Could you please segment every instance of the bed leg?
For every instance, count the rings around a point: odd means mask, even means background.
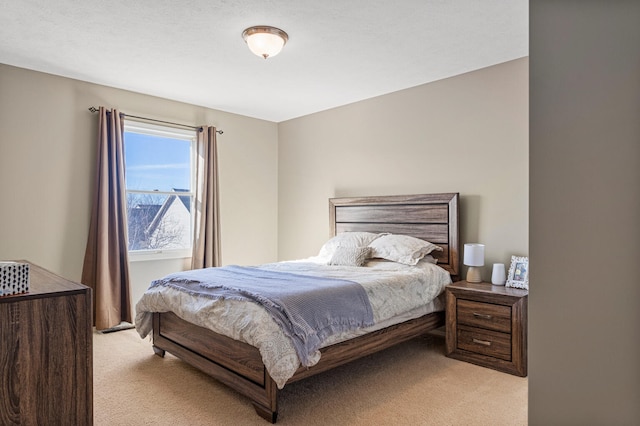
[[[275,424],[277,420],[277,411],[274,412],[256,403],[253,403],[254,408],[257,414],[261,417],[273,424]]]
[[[260,398],[260,400],[253,400],[252,403],[256,412],[258,415],[271,423],[276,423],[278,412],[278,389],[275,382],[267,372],[265,367],[265,383],[264,387],[265,395],[264,399]]]
[[[161,349],[154,345],[153,348],[154,353],[159,356],[162,357],[166,356],[165,355],[165,350]]]

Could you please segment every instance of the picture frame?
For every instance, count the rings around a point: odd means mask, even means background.
[[[529,262],[527,257],[512,256],[508,275],[506,283],[506,287],[519,288],[528,290],[529,286]]]

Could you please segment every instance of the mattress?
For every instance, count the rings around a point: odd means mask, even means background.
[[[371,260],[363,267],[341,266],[330,266],[322,259],[314,257],[306,259],[260,265],[261,269],[314,276],[344,279],[357,282],[363,286],[369,298],[374,317],[374,326],[332,335],[322,345],[327,346],[398,323],[445,309],[440,296],[451,279],[447,271],[426,259],[413,266],[382,260]],[[184,320],[255,347],[259,350],[265,366],[279,388],[283,387],[301,364],[291,341],[264,309],[257,304],[232,300],[203,298],[168,287],[154,287],[148,289],[137,304],[135,322],[138,333],[144,338],[152,332],[152,313],[171,311]],[[318,363],[321,356],[318,350],[312,357],[312,364]]]

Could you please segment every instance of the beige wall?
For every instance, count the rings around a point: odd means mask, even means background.
[[[640,425],[640,235],[640,54],[640,2],[629,0],[609,2],[581,2],[556,0],[530,2],[531,124],[530,147],[530,227],[531,287],[529,299],[529,421],[530,425]]]
[[[87,232],[95,150],[92,145],[97,127],[95,115],[87,111],[88,106],[113,106],[127,113],[189,124],[212,123],[226,132],[219,138],[223,263],[254,264],[314,255],[328,236],[328,198],[336,196],[402,194],[456,191],[462,193],[462,242],[484,242],[487,246],[485,278],[489,279],[491,262],[508,262],[511,254],[528,255],[527,187],[527,58],[277,124],[0,64],[0,180],[5,200],[0,211],[0,259],[26,258],[71,279],[79,280]],[[184,260],[136,262],[132,267],[134,303],[150,280],[185,266]]]
[[[490,280],[492,262],[509,263],[511,255],[527,256],[528,250],[528,59],[524,58],[466,74],[288,121],[279,123],[279,260],[314,256],[329,235],[328,212],[328,197],[407,194],[442,192],[461,192],[461,236],[463,242],[480,242],[486,244],[486,259],[483,277]]]
[[[219,155],[223,262],[249,264],[275,261],[277,257],[277,127],[274,123],[158,98],[22,69],[0,64],[0,259],[27,259],[72,280],[80,279],[89,221],[95,154],[94,146],[97,132],[97,116],[86,109],[91,106],[115,107],[126,113],[193,125],[212,124],[225,131],[219,138]],[[137,262],[132,265],[132,277],[136,286],[133,299],[147,286],[149,278],[156,278],[181,267],[183,260],[169,262]]]

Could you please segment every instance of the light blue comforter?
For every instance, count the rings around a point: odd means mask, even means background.
[[[152,283],[151,288],[158,286],[166,286],[192,294],[215,299],[228,299],[250,301],[262,306],[292,341],[302,365],[309,367],[312,363],[309,358],[321,346],[325,339],[333,334],[374,325],[372,308],[365,290],[360,284],[347,280],[303,275],[277,271],[272,271],[252,267],[226,266],[181,272],[169,275]]]

